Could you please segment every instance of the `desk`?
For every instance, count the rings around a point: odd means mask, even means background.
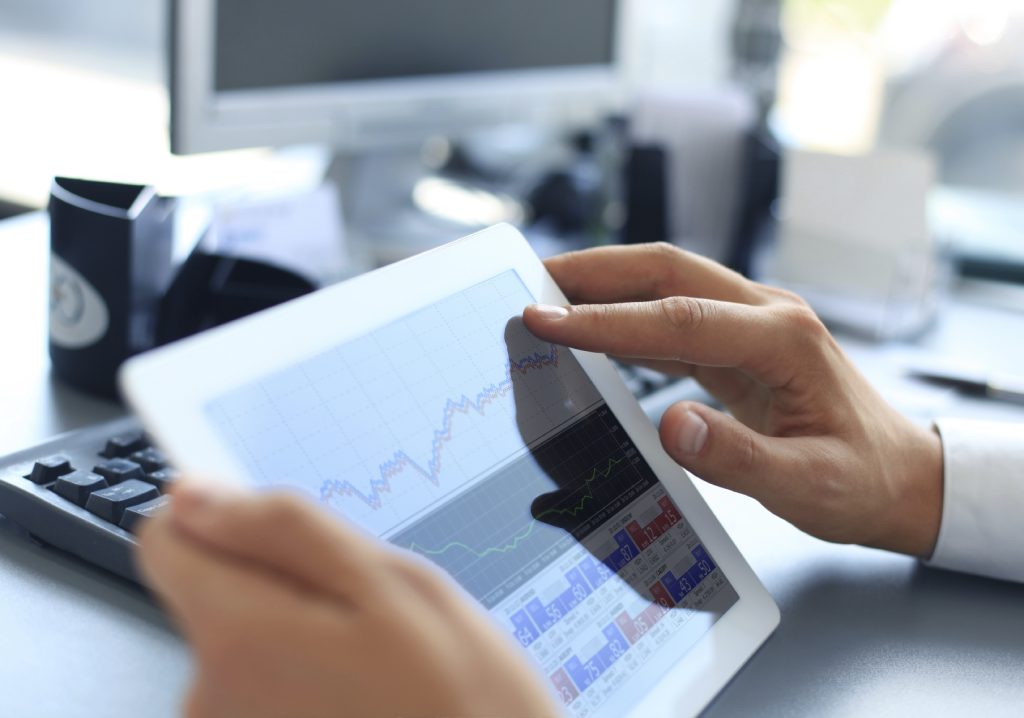
[[[748,499],[703,485],[701,491],[782,609],[783,621],[777,632],[708,709],[707,716],[790,716],[1021,715],[1024,703],[1024,587],[924,568],[912,559],[864,548],[831,545],[804,535]],[[188,681],[189,652],[160,613],[138,590],[71,559],[32,544],[0,520],[0,715],[21,718],[172,717]],[[41,214],[0,223],[0,299],[4,370],[0,379],[0,455],[42,440],[50,434],[118,415],[116,406],[84,397],[50,380],[45,348],[46,223]],[[921,420],[939,408],[947,413],[1024,421],[1024,409],[956,398],[946,392],[916,386],[901,377],[900,361],[918,354],[945,352],[968,359],[983,358],[1006,370],[1024,367],[1024,313],[996,309],[962,295],[947,305],[941,323],[916,346],[871,345],[844,338],[845,347],[892,401]]]

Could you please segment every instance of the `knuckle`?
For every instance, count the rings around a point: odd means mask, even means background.
[[[745,472],[749,472],[762,467],[761,446],[749,432],[741,432],[736,450],[737,454],[738,470]]]
[[[290,527],[300,525],[306,522],[308,509],[305,502],[300,498],[294,495],[286,493],[279,493],[267,497],[264,510],[265,518],[276,525]]]
[[[699,329],[712,319],[715,310],[712,304],[700,299],[688,297],[672,297],[661,300],[659,304],[663,317],[672,328],[682,330],[694,330]]]
[[[686,251],[667,242],[656,242],[647,246],[651,271],[651,280],[654,293],[659,296],[667,296],[674,293],[673,289],[677,284],[679,277],[680,265],[687,255]]]
[[[766,294],[771,303],[800,307],[810,309],[810,306],[804,298],[793,291],[777,287],[773,287],[765,285],[757,285]]]
[[[667,260],[674,260],[684,255],[685,251],[678,247],[666,241],[659,241],[647,245],[649,249],[656,257]]]
[[[576,313],[589,325],[603,325],[608,322],[613,320],[618,309],[606,304],[589,304],[576,307],[572,310]]]
[[[447,594],[448,586],[440,574],[429,565],[418,559],[396,553],[390,565],[390,572],[403,584],[420,596],[434,598],[439,598]]]
[[[402,579],[415,586],[432,586],[437,581],[433,571],[429,570],[423,563],[410,557],[402,556],[396,556],[391,570]]]
[[[781,306],[776,311],[780,320],[795,338],[817,343],[829,336],[827,329],[815,312],[805,303]]]

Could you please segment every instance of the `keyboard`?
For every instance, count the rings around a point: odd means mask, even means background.
[[[0,459],[0,513],[42,543],[65,551],[131,581],[138,582],[132,555],[135,544],[134,534],[143,520],[162,508],[169,499],[163,492],[176,475],[161,453],[151,445],[137,420],[128,417],[65,434],[47,442]]]
[[[60,549],[133,582],[139,582],[132,556],[136,542],[134,536],[141,522],[161,509],[169,499],[163,493],[176,474],[159,451],[152,446],[136,418],[127,417],[64,434],[37,446],[0,458],[0,513],[43,544]],[[643,368],[619,366],[620,374],[652,420],[657,422],[666,407],[682,399],[709,402],[709,397],[693,382],[683,382]]]

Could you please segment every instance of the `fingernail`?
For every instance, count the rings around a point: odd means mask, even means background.
[[[677,435],[677,446],[684,455],[694,455],[700,452],[706,444],[708,433],[708,425],[700,416],[692,411],[687,410],[684,416]]]
[[[562,319],[568,316],[569,312],[565,307],[543,304],[538,304],[533,307],[534,312],[544,320],[549,321],[554,321]]]

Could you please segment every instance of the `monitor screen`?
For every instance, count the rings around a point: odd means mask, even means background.
[[[377,0],[371,3],[343,0],[172,0],[171,115],[172,150],[177,154],[248,147],[321,143],[343,152],[368,153],[372,148],[413,149],[430,137],[459,135],[504,124],[567,128],[591,122],[616,104],[624,77],[621,72],[622,39],[628,35],[628,6],[619,0],[429,0]]]
[[[435,0],[423,3],[406,0],[376,0],[371,3],[316,0],[219,0],[216,5],[215,85],[216,91],[245,90],[444,75],[605,65],[613,62],[617,3],[613,0]]]

